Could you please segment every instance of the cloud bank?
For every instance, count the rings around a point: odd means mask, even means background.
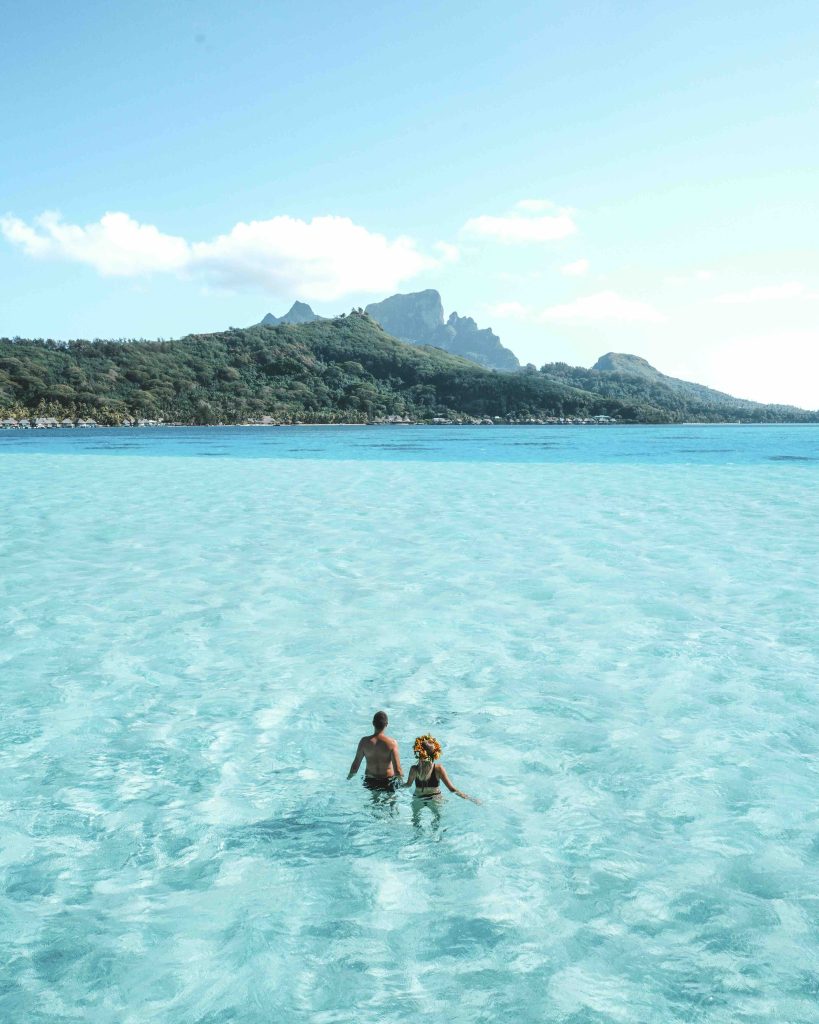
[[[89,265],[105,276],[137,276],[148,273],[180,270],[189,260],[189,246],[183,238],[163,234],[154,226],[140,224],[124,213],[108,212],[97,222],[84,227],[64,223],[57,212],[44,212],[31,226],[16,218],[8,216],[0,218],[0,229],[7,240],[19,246],[28,256],[44,259],[60,259]]]
[[[494,240],[504,244],[539,243],[560,240],[575,233],[578,229],[572,218],[572,211],[560,208],[547,200],[525,199],[518,202],[512,212],[504,216],[482,215],[466,220],[461,232],[468,237]]]
[[[562,304],[558,304],[539,310],[528,307],[516,302],[507,302],[488,307],[488,311],[499,318],[524,320],[535,324],[560,323],[568,325],[589,325],[611,323],[660,323],[666,320],[665,315],[645,302],[625,297],[613,290],[599,292]]]
[[[564,265],[560,269],[562,274],[569,276],[582,276],[586,274],[590,268],[590,260],[582,258]]]
[[[156,226],[140,223],[124,212],[108,212],[97,222],[83,226],[65,223],[58,213],[46,212],[29,224],[13,216],[0,217],[0,233],[29,256],[38,259],[56,259],[88,265],[104,276],[133,277],[166,272],[232,290],[261,288],[283,294],[298,294],[308,299],[332,300],[354,292],[382,293],[396,290],[402,282],[435,265],[441,261],[420,252],[412,240],[404,236],[390,240],[386,236],[371,232],[346,217],[323,216],[307,221],[287,216],[236,224],[230,231],[209,241],[191,241],[161,232]],[[442,258],[456,259],[455,247],[447,247]]]
[[[760,286],[744,291],[724,293],[715,299],[716,303],[732,305],[740,305],[797,298],[811,298],[815,296],[802,284],[796,281],[782,284],[769,286]]]
[[[627,323],[648,322],[659,323],[666,319],[664,315],[645,302],[624,297],[612,290],[608,290],[595,293],[564,304],[554,305],[542,311],[538,318],[543,322],[555,322],[585,324],[620,322]]]

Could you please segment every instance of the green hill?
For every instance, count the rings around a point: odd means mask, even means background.
[[[664,421],[734,421],[738,420],[758,422],[817,421],[819,414],[784,405],[768,405],[734,397],[702,385],[667,376],[654,368],[644,359],[634,355],[610,352],[600,358],[591,369],[572,367],[564,363],[547,364],[540,371],[552,379],[583,390],[633,406],[638,418],[660,418]]]
[[[10,416],[90,417],[111,424],[133,416],[189,423],[239,422],[264,416],[286,421],[296,419],[308,422],[363,422],[393,414],[423,421],[442,416],[503,416],[586,415],[620,410],[618,404],[536,375],[504,375],[488,371],[465,359],[432,348],[409,345],[391,337],[365,313],[355,313],[330,320],[235,329],[208,335],[194,335],[171,341],[76,341],[64,344],[50,341],[0,340],[0,415]]]
[[[599,359],[591,369],[605,373],[618,375],[619,379],[639,378],[643,387],[655,388],[658,394],[664,394],[664,388],[684,397],[687,401],[703,403],[710,406],[721,405],[739,409],[751,409],[757,407],[759,403],[734,397],[703,385],[668,376],[657,370],[644,359],[635,355],[616,353],[608,353]]]
[[[25,416],[86,417],[111,424],[138,417],[193,424],[236,423],[267,416],[279,421],[330,422],[366,422],[393,415],[424,421],[435,418],[500,417],[515,419],[607,415],[630,421],[665,422],[688,418],[736,418],[736,412],[727,407],[696,405],[702,415],[691,415],[694,405],[660,382],[647,382],[637,377],[552,364],[539,371],[500,374],[438,349],[405,344],[387,334],[366,313],[356,312],[335,319],[239,329],[166,341],[74,341],[66,343],[38,340],[0,339],[0,418]],[[745,419],[817,419],[816,414],[775,411],[776,407],[752,406]]]

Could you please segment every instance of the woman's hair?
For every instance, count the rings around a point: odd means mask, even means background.
[[[414,752],[419,761],[435,761],[441,756],[442,750],[440,743],[430,734],[425,734],[417,737],[414,742]]]

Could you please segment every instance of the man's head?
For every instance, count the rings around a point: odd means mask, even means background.
[[[373,726],[376,732],[384,731],[388,723],[388,717],[385,711],[378,711],[373,717]]]

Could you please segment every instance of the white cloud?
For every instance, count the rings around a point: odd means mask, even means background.
[[[516,204],[514,211],[504,216],[481,215],[467,220],[462,229],[463,233],[469,236],[492,239],[507,244],[555,241],[568,237],[576,232],[577,228],[572,218],[572,210],[559,208],[547,200],[522,200]],[[548,215],[545,210],[551,211]]]
[[[487,313],[491,316],[501,319],[526,319],[530,314],[529,308],[518,302],[514,301],[510,301],[486,306]]]
[[[383,235],[372,233],[347,218],[332,216],[317,217],[309,222],[285,216],[239,224],[228,233],[211,241],[193,244],[189,272],[206,276],[211,282],[231,289],[256,286],[287,294],[297,293],[309,298],[330,300],[355,291],[379,292],[394,290],[400,282],[435,264],[433,260],[419,253],[410,239],[403,237],[390,241]]]
[[[439,254],[443,262],[457,262],[460,258],[460,249],[455,245],[442,241],[438,241],[433,247]]]
[[[286,216],[237,224],[228,232],[210,241],[190,242],[180,237],[164,234],[152,225],[140,224],[125,213],[106,213],[98,222],[84,226],[66,224],[57,213],[45,213],[31,225],[11,216],[0,218],[0,232],[29,256],[44,259],[59,259],[87,264],[106,276],[132,276],[171,272],[229,289],[262,288],[288,295],[297,294],[307,299],[332,300],[348,293],[393,291],[404,281],[440,262],[419,252],[412,240],[403,236],[392,240],[368,230],[345,217],[325,216],[306,221]],[[445,257],[452,260],[454,247],[450,247]]]
[[[582,258],[564,265],[560,269],[562,274],[569,276],[582,276],[586,274],[590,267],[590,263],[588,259]]]
[[[663,278],[664,283],[672,285],[681,285],[688,284],[692,282],[705,282],[713,280],[715,276],[714,272],[706,269],[701,269],[690,272],[678,274],[668,275]]]
[[[190,256],[189,245],[181,238],[163,234],[154,226],[140,224],[124,213],[108,212],[97,222],[84,227],[64,223],[58,213],[45,212],[35,220],[35,228],[11,216],[0,218],[0,230],[9,241],[20,246],[27,255],[37,258],[56,258],[88,264],[105,276],[133,276],[158,271],[178,270],[185,266]]]
[[[664,315],[646,303],[624,297],[613,291],[603,291],[566,303],[556,305],[539,310],[516,301],[488,304],[485,308],[489,315],[501,319],[513,319],[535,324],[559,322],[567,324],[630,323],[645,322],[658,323],[667,320]]]
[[[552,306],[539,313],[537,317],[539,322],[560,322],[570,324],[590,324],[612,322],[650,322],[657,323],[665,321],[665,316],[651,306],[641,301],[626,298],[611,290],[592,294],[567,303]]]
[[[814,293],[810,293],[803,284],[796,282],[789,282],[784,284],[769,286],[762,286],[743,291],[725,293],[717,297],[715,301],[722,304],[747,304],[796,298],[811,298],[815,297]]]

